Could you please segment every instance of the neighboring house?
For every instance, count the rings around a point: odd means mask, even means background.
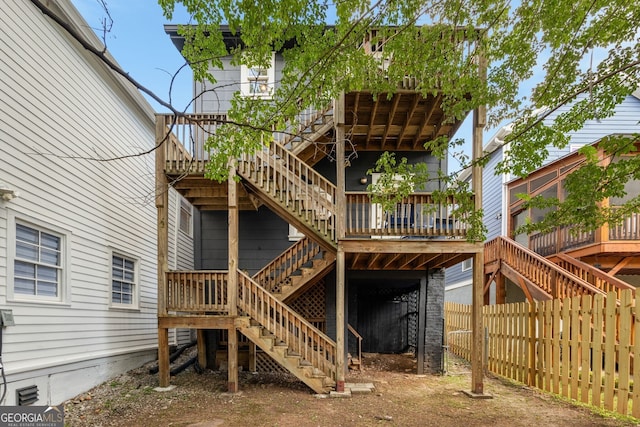
[[[137,90],[82,47],[29,1],[7,0],[0,11],[0,196],[0,310],[10,310],[15,324],[5,323],[2,332],[2,366],[7,381],[0,388],[7,391],[1,405],[28,404],[58,404],[116,375],[157,357],[156,211],[154,205],[154,165],[148,156],[134,156],[111,161],[106,159],[147,151],[155,145],[154,111]],[[177,268],[192,268],[193,246],[192,207],[187,203],[181,212],[180,196],[171,190],[170,263]],[[48,2],[50,10],[97,47],[102,44],[68,0]],[[180,333],[180,342],[189,340],[189,331]],[[174,332],[170,341],[177,343]]]
[[[217,183],[203,177],[207,159],[198,135],[214,133],[218,121],[225,118],[233,92],[268,99],[282,69],[283,56],[276,51],[270,68],[263,70],[231,65],[230,58],[223,58],[224,70],[210,70],[218,80],[219,91],[206,82],[195,82],[197,123],[181,117],[171,129],[174,135],[189,135],[194,142],[171,136],[157,155],[157,169],[165,172],[157,177],[159,217],[167,214],[162,190],[172,185],[196,207],[195,271],[175,270],[169,265],[159,273],[159,317],[160,385],[169,384],[166,342],[169,327],[189,327],[198,330],[199,362],[213,368],[229,368],[229,390],[237,391],[237,364],[251,370],[273,370],[279,365],[292,372],[317,392],[343,388],[346,362],[359,363],[358,334],[364,352],[414,352],[418,360],[418,372],[440,372],[443,362],[442,343],[444,268],[481,251],[482,244],[465,242],[465,223],[450,215],[450,206],[434,204],[430,192],[439,187],[437,182],[416,192],[392,212],[383,212],[366,191],[366,185],[377,178],[366,174],[383,151],[391,150],[413,162],[425,162],[431,171],[447,167],[422,146],[428,138],[441,135],[453,136],[460,123],[448,123],[443,116],[439,96],[423,97],[409,86],[390,98],[362,93],[348,93],[325,110],[304,112],[303,134],[292,138],[276,134],[270,148],[240,158],[236,170],[240,182]],[[335,125],[343,120],[353,146],[363,147],[347,168],[330,161],[317,142],[335,141],[336,157],[343,157],[344,144]],[[180,51],[184,42],[175,25],[164,27]],[[173,116],[157,116],[161,139],[173,122]],[[224,26],[221,30],[228,44],[238,40]],[[162,248],[167,235],[160,222],[158,246]],[[334,117],[340,109],[350,111],[346,117]],[[163,264],[163,249],[159,250],[159,263]]]
[[[509,197],[507,185],[514,178],[508,175],[495,174],[496,165],[502,160],[509,149],[508,145],[503,145],[505,136],[510,133],[512,125],[510,124],[498,130],[485,146],[484,152],[492,153],[486,166],[483,170],[483,197],[484,223],[488,230],[486,240],[489,241],[499,236],[511,236],[508,228],[509,206],[516,201]],[[570,134],[570,144],[562,150],[549,146],[549,156],[545,164],[549,164],[587,144],[591,144],[605,136],[616,133],[625,134],[640,133],[640,91],[636,91],[617,106],[613,116],[586,122],[583,128]],[[445,299],[449,301],[461,303],[471,303],[471,278],[472,271],[468,262],[460,264],[447,269]],[[566,109],[564,106],[546,119],[551,121]],[[461,176],[461,180],[470,180],[470,171],[465,171]],[[492,293],[491,302],[496,298]]]

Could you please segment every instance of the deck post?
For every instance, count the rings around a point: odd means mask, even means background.
[[[228,188],[228,286],[227,300],[229,316],[237,316],[238,276],[239,240],[239,220],[237,182],[235,181],[236,169],[235,163],[231,162],[229,167]],[[238,340],[236,328],[233,326],[228,329],[228,392],[233,393],[238,392]]]
[[[207,349],[205,331],[204,329],[197,329],[197,358],[198,356],[197,362],[200,367],[205,368],[207,367]]]
[[[239,241],[239,220],[238,201],[237,182],[235,181],[236,171],[235,163],[231,163],[229,168],[228,187],[228,286],[227,303],[230,316],[237,316],[238,275]]]
[[[235,326],[228,329],[228,393],[237,393],[239,389],[238,380],[238,333],[236,330]]]
[[[157,317],[167,316],[167,291],[166,274],[168,269],[168,182],[165,174],[166,158],[166,146],[167,128],[165,124],[164,116],[156,115],[156,145],[160,147],[155,151],[155,200],[157,211],[157,279],[158,283],[157,296]],[[158,328],[159,386],[166,387],[170,384],[168,329],[164,328]]]
[[[472,370],[472,387],[471,391],[473,395],[480,395],[484,394],[483,373],[484,356],[483,345],[484,336],[483,329],[483,318],[482,314],[484,302],[483,296],[484,292],[484,251],[482,242],[478,242],[479,247],[473,258],[472,310],[471,326],[472,330],[472,354],[471,358]],[[478,162],[483,153],[483,131],[486,121],[486,106],[480,105],[473,111],[473,129],[472,154],[473,158],[472,179],[472,187],[474,195],[475,211],[482,210],[482,168]],[[481,79],[486,78],[486,59],[481,53],[478,57],[478,72]]]
[[[478,249],[473,256],[473,275],[471,315],[471,394],[476,395],[484,395],[484,330],[482,318],[482,309],[484,301],[484,245],[478,241]],[[483,153],[483,144],[482,135],[487,118],[487,110],[485,105],[478,105],[473,112],[473,163],[471,184],[473,189],[475,210],[478,211],[482,209],[482,167],[478,162]],[[478,56],[478,73],[481,79],[486,79],[487,67],[487,60],[481,52]],[[482,45],[482,39],[478,42]]]
[[[334,103],[334,115],[336,135],[336,220],[335,228],[338,245],[336,261],[336,367],[337,374],[336,383],[336,391],[340,392],[344,391],[346,371],[345,308],[345,289],[346,283],[345,255],[339,243],[345,237],[346,215],[345,173],[345,96],[342,92]]]

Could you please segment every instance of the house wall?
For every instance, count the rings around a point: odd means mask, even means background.
[[[221,58],[223,69],[209,69],[218,81],[215,84],[208,81],[200,82],[194,82],[194,99],[196,99],[194,105],[195,113],[205,112],[206,113],[225,113],[231,109],[231,101],[235,93],[240,91],[241,71],[240,65],[231,65],[231,56]],[[277,83],[281,79],[284,60],[280,53],[276,53],[275,58],[275,80]]]
[[[3,329],[2,364],[6,374],[8,392],[2,404],[15,404],[15,388],[37,385],[39,389],[39,404],[58,404],[123,371],[137,366],[155,357],[157,345],[156,292],[156,210],[153,204],[154,174],[153,157],[132,157],[114,161],[95,161],[147,150],[155,144],[153,111],[140,95],[91,56],[30,3],[20,0],[6,0],[0,10],[0,170],[0,182],[21,194],[11,201],[0,201],[0,308],[13,310],[15,325]],[[13,293],[15,221],[22,221],[62,235],[62,287],[60,301],[28,300],[22,294]],[[112,250],[137,260],[138,305],[135,309],[114,308],[110,306]],[[50,4],[86,37],[98,44],[96,36],[67,0]]]
[[[262,206],[256,211],[241,211],[239,226],[239,269],[248,271],[251,276],[274,259],[293,243],[288,240],[288,223],[266,207]],[[200,258],[199,263],[201,269],[228,270],[228,215],[226,211],[203,211],[200,216],[200,237],[200,253],[195,255]]]
[[[186,233],[180,229],[180,216],[181,204],[184,198],[174,189],[169,187],[169,207],[168,212],[169,218],[169,222],[172,226],[168,227],[168,261],[169,269],[174,270],[192,270],[195,268],[194,263],[194,244],[193,211],[196,210],[192,208],[192,222],[191,233]],[[169,342],[175,345],[182,345],[191,342],[195,337],[190,329],[169,329]]]

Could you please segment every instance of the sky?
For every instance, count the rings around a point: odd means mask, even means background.
[[[175,13],[172,22],[163,17],[160,7],[155,0],[103,0],[114,23],[104,39],[108,49],[123,69],[141,84],[151,90],[162,99],[168,102],[171,77],[185,62],[181,55],[164,31],[163,25],[169,23],[187,23],[189,17],[183,10]],[[70,0],[92,28],[100,30],[104,28],[103,23],[108,16],[100,0]],[[171,103],[180,110],[185,108],[192,96],[192,73],[186,66],[178,75],[171,93]],[[147,98],[156,112],[167,112],[166,108]],[[102,38],[101,30],[98,35]]]

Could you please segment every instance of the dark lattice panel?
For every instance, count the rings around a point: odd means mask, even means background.
[[[289,307],[320,329],[324,332],[324,326],[326,319],[325,294],[325,285],[324,280],[322,280],[306,292],[302,294],[289,303]]]
[[[266,353],[260,351],[256,353],[256,366],[257,372],[271,372],[288,373],[288,371]]]
[[[408,330],[408,352],[417,353],[418,333],[418,308],[419,294],[418,290],[416,290],[406,295],[407,300],[408,304],[408,322],[407,326]]]

